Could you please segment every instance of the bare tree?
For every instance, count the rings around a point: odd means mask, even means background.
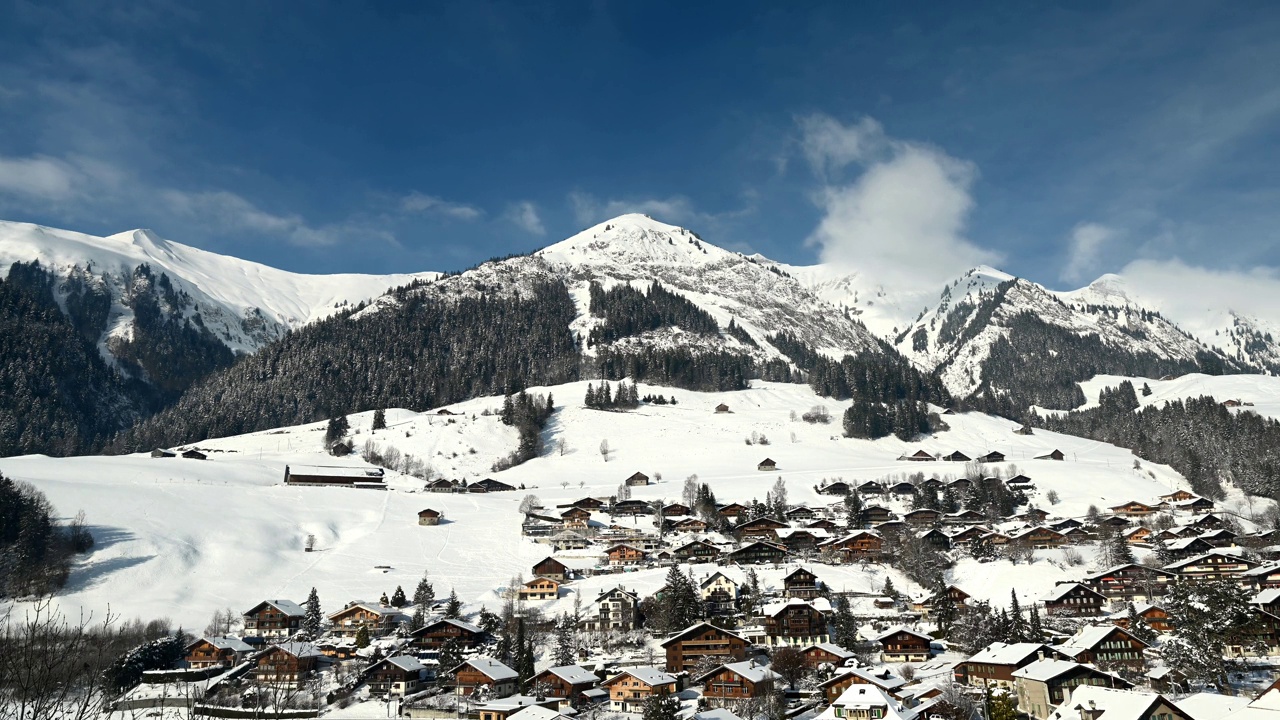
[[[692,512],[697,498],[699,488],[697,475],[694,474],[687,477],[684,483],[682,491],[682,500],[684,505]]]
[[[535,494],[526,494],[522,500],[518,509],[520,513],[527,515],[536,509],[542,506],[540,499]]]
[[[599,450],[601,455],[605,462],[608,462],[609,459],[610,447],[607,439],[602,439],[599,446]]]
[[[13,606],[9,607],[0,619],[0,682],[0,720],[86,720],[99,717],[105,708],[107,697],[103,682],[103,670],[122,649],[114,627],[117,617],[108,613],[101,624],[93,625],[91,617],[82,615],[78,620],[72,621],[54,607],[50,598],[44,596],[28,606],[21,618],[13,617]]]

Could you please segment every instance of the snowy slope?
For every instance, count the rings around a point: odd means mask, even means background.
[[[1079,384],[1088,401],[1084,408],[1097,407],[1100,392],[1106,388],[1113,388],[1127,380],[1131,382],[1138,394],[1137,398],[1141,406],[1160,405],[1173,400],[1182,400],[1210,395],[1221,402],[1236,400],[1244,403],[1233,412],[1255,412],[1262,416],[1280,419],[1280,378],[1264,375],[1235,375],[1213,376],[1196,373],[1190,373],[1173,379],[1165,380],[1107,375],[1099,375]],[[1151,394],[1145,397],[1141,391],[1144,384],[1152,390]]]
[[[401,274],[384,276],[348,274],[306,276],[164,240],[149,230],[138,230],[102,237],[22,223],[0,221],[0,276],[7,275],[12,263],[37,261],[63,279],[74,274],[107,287],[115,304],[106,333],[126,336],[131,329],[132,312],[121,303],[134,268],[147,263],[155,273],[164,272],[178,289],[191,296],[193,304],[180,310],[187,317],[198,316],[234,352],[253,352],[290,329],[327,317],[341,308],[377,297],[389,289],[420,279],[434,279],[438,273]]]
[[[321,453],[322,427],[316,424],[197,443],[210,454],[207,461],[126,456],[53,459],[35,456],[0,459],[0,471],[41,488],[64,516],[84,509],[99,545],[73,572],[63,604],[101,611],[107,606],[128,616],[167,616],[189,628],[202,628],[212,611],[227,605],[240,612],[265,596],[301,599],[315,585],[327,608],[413,586],[425,569],[431,571],[439,595],[454,586],[472,609],[497,606],[499,590],[551,550],[520,535],[518,507],[525,492],[459,495],[420,492],[422,481],[391,474],[389,492],[283,486],[285,464],[363,464],[358,458],[337,460]],[[892,438],[870,441],[841,439],[839,425],[811,425],[790,416],[824,403],[838,419],[847,403],[819,399],[803,385],[754,383],[752,389],[730,393],[676,392],[677,405],[645,406],[631,413],[598,412],[581,406],[585,382],[550,388],[560,408],[545,431],[548,449],[561,440],[565,447],[493,476],[537,495],[548,508],[586,496],[611,496],[625,477],[640,470],[662,482],[632,489],[634,498],[678,500],[684,479],[694,473],[724,501],[762,499],[779,476],[787,483],[790,503],[830,504],[813,489],[823,478],[870,479],[919,471],[951,476],[965,471],[962,465],[947,463],[908,464],[895,459],[908,449],[977,454],[998,448],[1009,456],[1009,465],[991,468],[1030,475],[1042,494],[1055,488],[1062,502],[1053,506],[1038,494],[1032,501],[1058,515],[1082,515],[1091,503],[1102,507],[1131,498],[1149,499],[1186,483],[1169,468],[1144,463],[1138,471],[1128,450],[1039,430],[1033,437],[1014,435],[1009,421],[976,414],[946,416],[952,430],[911,445]],[[487,478],[490,463],[516,446],[516,434],[483,412],[500,406],[500,398],[482,398],[451,406],[452,418],[389,410],[387,429],[371,434],[369,413],[351,417],[356,446],[369,439],[425,459],[445,477]],[[1010,585],[1029,594],[1043,593],[1062,574],[1043,566],[961,565],[954,579],[976,595],[1006,602]],[[815,567],[833,587],[872,592],[884,583],[885,567]],[[616,582],[651,592],[662,584],[663,569],[590,579],[577,587],[585,599]],[[437,527],[418,527],[415,514],[426,506],[444,511],[448,522]],[[1066,463],[1031,459],[1056,447],[1067,454]],[[758,472],[755,465],[767,455],[778,462],[777,472]],[[768,437],[772,444],[749,446],[743,441],[754,433]],[[317,536],[317,552],[301,551],[307,534]],[[712,412],[721,401],[731,406],[729,415]],[[611,451],[607,462],[598,450],[605,439]],[[894,585],[910,589],[908,581],[894,574]],[[769,570],[765,581],[776,583],[782,574]],[[641,391],[670,393],[670,389],[641,387]]]

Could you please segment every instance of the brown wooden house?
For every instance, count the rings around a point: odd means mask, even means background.
[[[1145,602],[1165,595],[1168,585],[1177,575],[1166,570],[1149,568],[1135,563],[1129,563],[1087,576],[1081,582],[1106,597],[1113,603],[1126,602]]]
[[[535,675],[531,685],[542,689],[546,696],[557,698],[572,705],[582,704],[585,692],[594,688],[599,684],[599,677],[579,665],[567,665],[550,667]]]
[[[846,690],[855,685],[871,685],[881,689],[888,693],[896,693],[909,682],[888,668],[881,668],[862,667],[858,668],[850,668],[837,672],[833,677],[819,685],[827,704],[833,704]]]
[[[410,634],[410,644],[417,649],[427,651],[438,651],[448,642],[453,641],[463,649],[473,649],[483,641],[484,634],[480,627],[455,619],[440,619],[428,623]]]
[[[720,556],[721,552],[719,548],[704,541],[698,540],[693,540],[675,549],[674,553],[676,557],[686,560],[711,561]]]
[[[1091,626],[1083,628],[1056,649],[1077,662],[1107,665],[1120,664],[1140,671],[1144,665],[1144,650],[1149,646],[1125,629],[1112,625]]]
[[[381,637],[393,631],[398,623],[408,619],[402,612],[395,608],[374,603],[352,602],[342,609],[328,616],[331,633],[338,636],[355,637],[362,628],[373,638]]]
[[[784,597],[796,598],[808,600],[818,597],[819,593],[819,581],[815,574],[803,568],[798,568],[783,578]]]
[[[705,622],[699,623],[676,634],[662,643],[666,656],[666,669],[670,674],[691,671],[704,657],[712,657],[722,663],[731,663],[743,660],[746,655],[747,641],[738,635]]]
[[[760,539],[775,540],[777,536],[777,530],[788,528],[788,524],[769,517],[762,517],[742,523],[734,528],[734,532],[744,539]]]
[[[383,659],[371,667],[367,673],[367,683],[372,694],[382,696],[404,696],[415,693],[425,686],[426,678],[426,668],[416,657],[400,655]]]
[[[636,486],[645,486],[649,485],[650,477],[641,472],[636,472],[624,481],[625,485],[629,487]]]
[[[745,661],[724,664],[711,671],[693,678],[693,682],[703,685],[703,697],[713,705],[720,706],[725,704],[769,695],[782,679],[766,665],[759,664],[754,659]]]
[[[1125,517],[1145,517],[1156,513],[1158,509],[1154,506],[1134,500],[1119,505],[1110,507],[1111,512],[1117,515]]]
[[[433,509],[427,508],[418,512],[418,524],[425,526],[434,526],[439,524],[443,516],[441,512]]]
[[[802,649],[801,653],[808,667],[815,670],[824,664],[828,664],[839,669],[851,660],[856,660],[856,654],[838,645],[831,643],[816,643]]]
[[[760,471],[774,471],[777,469],[776,462],[770,458],[766,458],[759,463],[756,468]]]
[[[881,645],[881,660],[885,663],[927,662],[931,655],[931,637],[899,626],[887,631],[876,637],[875,641]]]
[[[265,600],[243,614],[244,636],[249,637],[259,637],[271,639],[279,639],[291,637],[301,629],[301,622],[306,612],[299,604],[286,600]]]
[[[955,666],[953,673],[957,683],[977,687],[997,687],[1009,690],[1014,686],[1014,672],[1038,660],[1049,658],[1065,660],[1065,656],[1047,645],[1039,643],[1010,643],[995,642]]]
[[[883,552],[884,538],[874,531],[864,530],[854,532],[822,545],[823,550],[832,552],[845,563],[861,560],[877,560]]]
[[[185,659],[190,668],[197,669],[220,666],[225,667],[231,667],[241,662],[253,652],[253,647],[237,638],[223,637],[203,637],[187,645]]]
[[[632,565],[644,562],[648,557],[648,553],[643,550],[627,544],[618,544],[605,551],[609,565]]]
[[[1175,630],[1167,612],[1160,606],[1147,603],[1141,603],[1134,606],[1134,612],[1153,630],[1159,633],[1168,633]],[[1119,627],[1129,629],[1130,620],[1128,614],[1114,616],[1113,621]]]
[[[550,578],[562,582],[564,582],[569,579],[571,573],[568,567],[553,557],[547,557],[532,566],[532,573],[536,576]]]
[[[470,696],[480,687],[488,686],[493,697],[500,698],[514,694],[518,686],[518,677],[517,672],[495,659],[487,657],[473,657],[447,672],[454,678],[455,693],[460,696]]]
[[[1054,589],[1040,598],[1046,615],[1077,617],[1095,617],[1101,614],[1107,599],[1100,593],[1076,582],[1059,583]]]
[[[602,686],[609,691],[610,709],[616,712],[641,712],[649,699],[660,692],[676,693],[677,678],[655,667],[642,667],[625,670],[604,681]]]
[[[519,595],[522,600],[533,601],[553,600],[559,597],[560,582],[554,579],[546,577],[536,577],[523,584],[519,591]]]
[[[679,520],[671,525],[671,529],[676,532],[683,532],[702,533],[707,531],[708,527],[706,522],[698,518],[693,517],[689,517]]]
[[[777,563],[785,560],[789,553],[785,547],[770,542],[757,541],[744,546],[728,554],[728,560],[736,564],[748,564]]]
[[[272,646],[258,658],[254,676],[257,681],[266,684],[296,687],[300,688],[316,673],[322,654],[313,644],[298,642],[283,642]]]
[[[817,608],[805,601],[793,598],[784,603],[773,606],[767,606],[764,610],[764,629],[770,645],[796,645],[803,646],[828,641],[826,617]]]

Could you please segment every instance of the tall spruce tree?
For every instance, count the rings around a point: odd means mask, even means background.
[[[311,589],[305,604],[305,611],[302,623],[302,628],[311,640],[319,638],[322,628],[323,616],[317,591],[315,587]]]

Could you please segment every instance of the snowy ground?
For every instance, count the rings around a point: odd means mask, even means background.
[[[1266,375],[1235,375],[1213,376],[1196,373],[1190,373],[1171,380],[1166,380],[1108,375],[1100,375],[1080,384],[1087,400],[1085,408],[1096,407],[1101,390],[1108,387],[1115,387],[1125,380],[1132,382],[1138,394],[1138,400],[1144,406],[1209,395],[1221,402],[1236,400],[1254,405],[1237,408],[1237,412],[1253,411],[1265,417],[1280,418],[1280,378]],[[1146,397],[1141,394],[1144,382],[1151,388],[1152,394]]]
[[[922,448],[938,454],[958,450],[973,456],[1000,449],[1011,463],[987,468],[1030,475],[1040,492],[1032,501],[1058,515],[1081,516],[1091,503],[1103,508],[1131,499],[1147,500],[1186,484],[1172,469],[1146,463],[1137,471],[1127,449],[1047,432],[1019,437],[1010,421],[974,414],[945,416],[952,429],[915,444],[888,438],[872,442],[840,438],[839,418],[847,404],[815,397],[806,386],[764,383],[733,394],[675,391],[678,405],[646,406],[625,414],[583,408],[584,382],[550,388],[560,409],[547,428],[545,456],[499,474],[487,472],[494,459],[515,448],[516,433],[482,412],[499,408],[501,398],[478,399],[452,406],[453,418],[389,409],[388,429],[370,433],[371,412],[351,417],[356,447],[369,438],[424,459],[444,476],[474,480],[493,477],[530,490],[482,495],[426,494],[419,479],[388,474],[389,492],[283,486],[285,464],[364,464],[357,457],[337,460],[321,453],[322,425],[308,425],[194,444],[211,452],[207,461],[130,456],[53,459],[33,456],[0,459],[0,473],[33,483],[69,518],[83,508],[98,545],[75,569],[62,602],[70,610],[110,611],[130,617],[165,617],[199,632],[215,609],[229,607],[240,613],[265,597],[302,600],[313,585],[330,611],[355,598],[371,600],[402,585],[409,593],[425,570],[431,573],[439,596],[453,586],[471,610],[498,604],[498,590],[551,552],[549,547],[521,536],[518,507],[526,491],[536,494],[548,508],[586,496],[612,496],[623,479],[638,470],[662,481],[632,490],[635,499],[679,501],[684,478],[695,473],[723,502],[762,499],[779,476],[786,482],[791,503],[827,504],[835,499],[813,491],[822,478],[864,480],[914,472],[959,476],[962,464],[900,462],[897,456]],[[976,596],[1006,604],[1011,586],[1030,599],[1082,569],[1058,570],[1048,556],[1031,566],[961,562],[953,579]],[[884,585],[885,567],[817,567],[820,578],[835,588],[871,592]],[[584,602],[617,583],[648,593],[661,586],[663,570],[599,577],[579,583]],[[828,426],[791,420],[819,403],[828,407],[834,419]],[[438,527],[417,526],[416,513],[427,506],[444,512],[447,520]],[[1065,463],[1030,459],[1056,448],[1067,454]],[[756,464],[767,456],[778,462],[776,472],[757,472]],[[745,444],[753,433],[768,437],[769,446]],[[766,569],[761,577],[776,584],[784,571]],[[1042,494],[1056,489],[1062,503],[1052,507]],[[316,552],[302,551],[308,534],[317,536]],[[640,393],[672,394],[671,389],[641,386]],[[729,415],[712,412],[721,401],[731,406]],[[608,461],[600,453],[602,441],[609,443]],[[573,602],[570,594],[559,601],[566,610]],[[895,586],[910,587],[895,573]]]

